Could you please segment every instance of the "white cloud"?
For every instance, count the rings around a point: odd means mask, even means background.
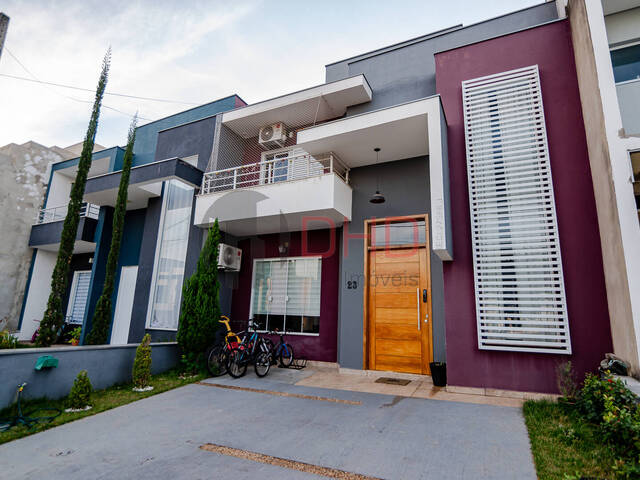
[[[41,80],[90,88],[96,87],[102,57],[110,44],[114,50],[107,91],[144,96],[203,103],[235,93],[250,103],[324,82],[324,64],[458,23],[468,23],[529,5],[539,0],[497,0],[489,4],[467,0],[451,0],[435,9],[433,1],[382,2],[329,0],[322,2],[251,0],[230,2],[218,1],[85,1],[81,2],[41,0],[27,2],[8,0],[1,7],[11,18],[6,48],[14,54]],[[91,93],[51,87],[0,77],[0,145],[34,140],[45,145],[67,145],[83,140],[93,98]],[[170,104],[107,96],[104,104],[130,114],[138,110],[143,118],[155,119],[186,109],[192,105]],[[103,108],[97,141],[106,146],[125,143],[129,117]],[[29,76],[5,50],[0,61],[0,73]],[[89,102],[81,103],[68,97]]]

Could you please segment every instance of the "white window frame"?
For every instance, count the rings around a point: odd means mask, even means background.
[[[253,266],[251,283],[249,319],[253,320],[253,299],[256,270],[256,264],[259,262],[279,262],[303,259],[313,259],[320,260],[320,297],[322,300],[322,256],[296,256],[294,257],[283,257],[261,258],[253,259]],[[319,333],[293,332],[285,331],[285,335],[302,336],[313,336],[317,337],[321,334]],[[268,333],[268,330],[256,330],[260,333]],[[285,328],[286,326],[286,313],[285,316]],[[287,283],[288,281],[288,273],[287,275]],[[321,319],[321,314],[319,316]]]
[[[78,270],[74,272],[69,298],[66,311],[65,320],[71,317],[75,303],[75,297],[77,289],[80,274],[91,274],[91,270]],[[82,326],[84,320],[79,323],[71,322],[74,325]],[[91,292],[88,292],[87,301],[89,298]],[[85,305],[85,314],[86,312],[86,303]],[[91,284],[90,282],[89,286],[90,288]]]
[[[157,283],[157,271],[160,258],[160,248],[162,240],[161,232],[164,228],[164,225],[166,213],[166,203],[168,199],[168,195],[165,195],[166,191],[166,182],[163,186],[163,195],[160,220],[158,226],[152,274],[152,281],[149,293],[148,303],[145,326],[145,330],[150,330],[178,332],[180,312],[178,314],[178,327],[174,328],[169,328],[155,327],[151,326],[151,317],[153,309],[153,305]],[[183,284],[180,289],[179,301],[181,304],[182,298],[182,288],[184,285],[184,272],[183,275]],[[191,215],[193,215],[195,197],[193,198],[191,209]],[[191,229],[191,222],[189,222],[190,226]]]

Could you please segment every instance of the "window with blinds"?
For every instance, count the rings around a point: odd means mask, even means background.
[[[321,280],[321,257],[299,257],[295,258],[260,259],[254,261],[251,302],[251,319],[258,324],[260,330],[272,331],[276,329],[289,333],[310,334],[319,334]]]
[[[89,291],[91,276],[91,271],[76,271],[73,278],[67,311],[67,316],[66,321],[69,323],[77,324],[81,325],[83,322]]]
[[[481,349],[570,354],[571,348],[557,222],[538,67],[532,66],[462,82],[462,87],[475,286],[478,344]]]

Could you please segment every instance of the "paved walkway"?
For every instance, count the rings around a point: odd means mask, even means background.
[[[203,445],[210,444],[356,473],[376,478],[399,479],[536,479],[526,430],[520,409],[516,408],[307,387],[295,385],[315,372],[274,369],[266,379],[259,379],[251,372],[239,380],[223,377],[184,387],[0,446],[0,462],[3,478],[83,479],[88,478],[182,479],[213,478],[253,479],[257,478],[314,479],[323,477],[312,474],[201,449]]]

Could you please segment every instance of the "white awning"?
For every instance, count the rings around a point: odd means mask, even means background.
[[[281,122],[290,128],[295,128],[339,117],[345,114],[347,107],[371,101],[372,97],[372,91],[363,74],[349,78],[321,85],[240,108],[224,113],[222,117],[222,123],[244,139],[255,137],[259,134],[259,129],[270,124]]]
[[[429,187],[431,198],[431,215],[432,249],[443,260],[452,260],[451,222],[449,211],[449,190],[446,122],[439,95],[428,98],[344,118],[302,130],[297,133],[297,146],[301,148],[312,155],[324,152],[331,152],[337,155],[347,167],[356,168],[376,163],[376,154],[373,148],[380,147],[379,163],[429,155]]]

